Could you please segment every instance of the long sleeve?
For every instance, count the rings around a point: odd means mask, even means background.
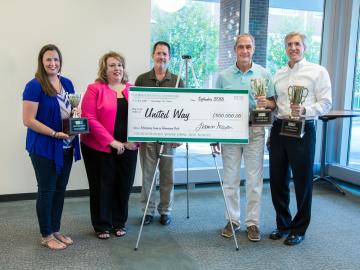
[[[99,88],[94,85],[89,85],[83,99],[82,104],[82,116],[88,118],[89,124],[90,132],[92,136],[101,147],[104,148],[108,146],[114,139],[113,135],[104,127],[104,119],[100,119],[99,110],[102,106],[106,106],[108,105],[101,102],[102,97],[99,92]]]
[[[315,86],[314,93],[315,91],[316,102],[310,105],[305,107],[306,111],[306,116],[320,116],[330,111],[332,104],[331,82],[330,79],[329,75],[326,69],[322,67],[321,71],[315,81]]]

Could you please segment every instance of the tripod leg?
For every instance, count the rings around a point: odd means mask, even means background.
[[[161,144],[159,154],[152,181],[150,189],[149,194],[143,216],[137,240],[136,245],[134,250],[137,252],[140,239],[144,224],[144,222],[148,207],[150,199],[152,192],[156,179],[157,170],[159,166],[160,160],[161,157],[163,152],[164,144]]]
[[[188,149],[189,151],[188,143],[186,143],[186,174],[187,186],[186,190],[187,188],[187,219],[189,219],[189,158]]]
[[[214,150],[215,145],[211,144],[212,158],[213,156],[215,166],[217,171],[218,177],[222,191],[226,208],[227,214],[229,218],[230,223],[233,235],[233,237],[236,247],[236,251],[240,250],[239,249],[233,225],[231,217],[227,200],[225,192],[223,187],[223,183],[218,167],[216,159],[216,153],[215,148]]]
[[[191,59],[190,60],[190,65],[189,65],[191,69],[193,78],[194,78],[195,85],[198,89],[200,86],[200,85],[196,77],[193,65]]]
[[[182,69],[183,65],[183,62],[180,63],[179,71],[176,83],[175,88],[178,88],[181,76]]]

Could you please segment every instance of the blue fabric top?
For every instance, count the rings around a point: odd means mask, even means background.
[[[36,118],[40,122],[58,132],[62,131],[62,125],[61,114],[57,96],[49,96],[43,91],[41,85],[38,80],[34,78],[26,84],[23,94],[23,100],[35,102],[39,103]],[[57,173],[60,173],[63,166],[63,141],[34,131],[28,127],[26,141],[26,150],[31,154],[39,155],[54,161],[56,166]],[[60,76],[59,79],[65,91],[69,93],[74,93],[74,87],[72,83],[69,79]],[[81,159],[78,136],[76,136],[74,140],[74,156],[76,161]]]
[[[250,69],[243,73],[235,64],[231,66],[224,70],[220,73],[216,82],[216,88],[222,89],[235,90],[249,90],[249,109],[252,109],[256,107],[256,104],[254,94],[251,88],[251,79],[265,79],[269,80],[268,87],[266,94],[266,97],[274,97],[274,89],[273,82],[270,75],[266,70],[266,69],[256,63],[252,63],[252,67]]]

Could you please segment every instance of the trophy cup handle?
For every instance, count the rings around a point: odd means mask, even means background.
[[[256,80],[255,79],[251,79],[250,82],[250,84],[252,91],[256,97],[256,87],[255,83],[256,85]]]
[[[301,100],[301,104],[303,104],[305,102],[306,98],[308,95],[308,89],[304,87],[303,90],[302,99]],[[306,92],[306,94],[303,93]]]
[[[261,80],[261,91],[260,96],[266,96],[266,84],[265,80]]]
[[[293,99],[294,87],[293,86],[289,86],[288,89],[288,95],[291,105],[293,103]]]
[[[270,81],[269,77],[268,79],[267,77],[264,81],[265,85],[264,84],[265,97],[267,92],[267,91],[269,87]]]

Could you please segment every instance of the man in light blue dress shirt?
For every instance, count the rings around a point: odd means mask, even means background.
[[[221,150],[223,162],[224,178],[224,190],[228,201],[229,211],[233,227],[235,232],[240,230],[240,170],[242,157],[244,158],[246,173],[246,199],[247,203],[246,208],[245,224],[250,241],[260,241],[261,237],[259,220],[260,216],[261,201],[261,197],[263,186],[263,164],[265,132],[264,127],[253,127],[249,126],[249,144],[245,145],[237,144],[221,144]],[[255,51],[255,42],[253,36],[249,34],[242,34],[237,37],[234,48],[236,56],[236,63],[220,73],[216,85],[217,88],[239,90],[249,90],[249,107],[250,111],[256,107],[261,108],[269,108],[273,110],[276,106],[273,97],[273,86],[271,78],[267,71],[262,67],[252,61],[252,57]],[[268,82],[268,84],[266,96],[255,97],[251,87],[251,79],[262,79]],[[221,235],[225,237],[233,237],[229,216],[226,215],[228,222],[222,231]]]

